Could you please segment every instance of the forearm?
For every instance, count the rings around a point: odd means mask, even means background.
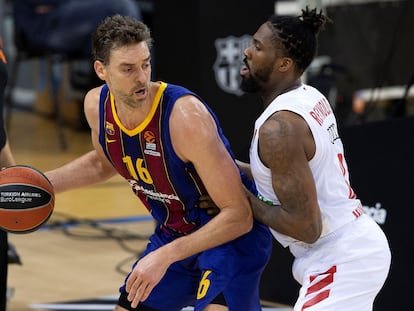
[[[246,193],[248,194],[248,198],[251,204],[252,209],[254,217],[256,220],[280,232],[281,228],[280,220],[281,216],[280,217],[281,210],[280,212],[281,206],[279,205],[271,205],[257,198],[256,196],[246,189]]]
[[[315,213],[316,215],[307,214],[294,212],[293,210],[289,211],[282,206],[284,205],[272,205],[260,200],[252,194],[250,192],[248,195],[252,208],[255,219],[280,233],[301,241],[308,243],[312,243],[318,239],[321,233],[320,222],[320,213]]]
[[[101,161],[95,151],[92,151],[56,169],[45,172],[46,175],[53,185],[56,193],[91,185],[101,182],[111,177],[115,174],[115,170],[110,166]]]
[[[10,146],[7,140],[6,141],[6,142],[2,149],[0,151],[0,168],[13,165],[15,164],[15,162],[14,158],[10,149]]]

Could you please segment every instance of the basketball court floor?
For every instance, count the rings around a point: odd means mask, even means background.
[[[8,279],[9,297],[7,307],[7,311],[66,310],[94,310],[98,311],[113,310],[118,289],[135,258],[142,251],[153,228],[153,222],[145,209],[138,201],[122,178],[115,177],[102,184],[57,195],[54,213],[45,226],[38,231],[27,234],[9,234],[9,241],[15,247],[22,264],[9,264]],[[61,165],[91,149],[88,132],[67,128],[65,132],[68,142],[68,151],[61,150],[54,122],[27,112],[17,111],[12,114],[11,126],[8,133],[12,149],[17,163],[30,165],[45,171]],[[273,303],[263,306],[263,310],[287,311],[291,308]]]

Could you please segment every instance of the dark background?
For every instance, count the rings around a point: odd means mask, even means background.
[[[403,1],[376,1],[356,5],[345,4],[326,7],[327,15],[335,22],[326,26],[326,30],[320,33],[320,41],[319,54],[331,56],[333,63],[344,66],[351,77],[350,86],[350,91],[365,88],[373,88],[388,85],[401,85],[407,83],[414,72],[414,46],[413,42],[414,16],[414,1],[407,0]]]
[[[154,37],[154,79],[177,84],[181,84],[198,93],[203,97],[216,113],[237,157],[245,161],[254,121],[262,109],[257,96],[249,94],[239,96],[225,92],[216,84],[213,67],[217,56],[214,44],[215,39],[235,36],[252,35],[257,29],[275,10],[275,3],[283,1],[260,0],[260,5],[251,0],[207,1],[195,1],[189,0],[171,1],[153,0],[150,13],[143,16],[152,29]],[[334,88],[337,94],[331,103],[334,107],[340,127],[363,123],[367,120],[379,118],[373,116],[379,109],[374,96],[367,104],[367,108],[362,115],[356,115],[352,108],[353,96],[357,90],[369,88],[376,89],[387,86],[404,85],[414,78],[414,45],[413,40],[414,18],[414,1],[402,0],[400,1],[370,1],[366,3],[331,5],[326,6],[326,13],[335,23],[326,25],[325,31],[320,32],[318,56],[329,56],[331,60],[327,70],[315,77],[308,75],[309,83],[317,87],[327,96],[329,91]],[[398,106],[394,104],[394,108],[380,113],[381,118],[406,115],[405,106],[395,111]]]
[[[246,34],[252,35],[256,30],[274,11],[274,1],[268,0],[260,0],[260,6],[257,1],[245,0],[212,0],[206,1],[182,0],[178,2],[172,1],[155,0],[154,5],[153,29],[155,52],[155,79],[177,84],[181,84],[202,96],[217,115],[219,119],[224,132],[230,141],[234,152],[241,159],[246,159],[248,147],[255,118],[260,112],[262,107],[257,102],[257,97],[253,95],[238,96],[224,92],[216,84],[213,68],[216,58],[215,39],[231,36],[239,37]]]
[[[413,42],[414,16],[414,1],[409,0],[395,1],[371,1],[367,3],[334,5],[326,7],[327,15],[335,22],[326,26],[325,31],[320,32],[319,41],[319,55],[328,55],[331,59],[331,69],[327,75],[328,80],[337,90],[336,102],[330,101],[334,106],[341,125],[348,125],[383,118],[407,115],[406,103],[403,99],[395,100],[388,106],[382,107],[378,106],[379,99],[375,92],[372,92],[362,115],[355,115],[352,110],[353,95],[357,90],[364,89],[378,90],[383,87],[400,86],[414,83],[414,46]]]

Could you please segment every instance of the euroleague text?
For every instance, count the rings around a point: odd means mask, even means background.
[[[33,192],[26,192],[15,191],[11,192],[0,192],[0,202],[2,203],[11,202],[22,203],[31,202],[33,197],[34,198],[40,198],[42,194]]]

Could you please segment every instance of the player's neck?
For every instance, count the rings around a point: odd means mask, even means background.
[[[129,105],[126,103],[122,103],[115,101],[116,113],[120,121],[125,128],[130,130],[134,129],[140,125],[145,119],[151,110],[153,104],[154,96],[153,97],[154,92],[152,91],[153,87],[149,87],[149,93],[145,101],[142,101],[142,105]]]

